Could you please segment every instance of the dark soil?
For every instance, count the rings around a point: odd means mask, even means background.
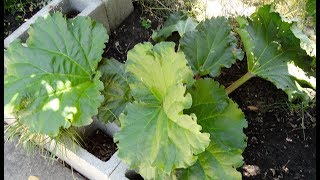
[[[26,21],[32,17],[35,14],[42,8],[41,6],[37,4],[37,0],[34,0],[34,2],[25,2],[22,4],[20,5],[23,7],[13,10],[7,10],[4,14],[4,39],[8,36],[13,32]],[[79,13],[79,12],[75,10],[72,10],[64,15],[68,18],[72,18],[76,17]]]
[[[86,139],[84,140],[85,148],[86,150],[98,158],[103,161],[108,161],[115,152],[116,152],[117,148],[116,144],[113,142],[113,138],[110,136],[104,133],[99,129],[94,133]]]
[[[72,10],[70,11],[65,14],[66,18],[73,18],[77,16],[80,12],[75,10]]]
[[[244,112],[248,123],[248,128],[244,130],[248,138],[248,145],[243,154],[245,163],[239,170],[242,174],[244,179],[304,179],[311,180],[316,179],[316,171],[315,167],[316,163],[316,125],[315,120],[316,112],[315,107],[303,110],[296,109],[292,110],[288,107],[287,96],[284,92],[278,89],[271,83],[259,78],[252,78],[229,95],[234,100]],[[108,58],[112,57],[122,62],[125,61],[128,50],[132,49],[135,44],[146,41],[152,42],[150,38],[152,31],[141,26],[140,17],[152,19],[149,15],[141,12],[141,8],[136,6],[134,12],[115,30],[111,34],[104,56]],[[216,80],[226,87],[246,73],[246,60],[238,62],[228,69],[224,68],[222,74]],[[156,29],[164,21],[152,21],[152,29]],[[129,175],[131,180],[137,178],[139,175]],[[304,132],[301,124],[304,118]]]
[[[119,27],[112,31],[109,38],[109,42],[106,44],[106,48],[103,57],[110,58],[114,58],[121,62],[125,61],[127,57],[127,52],[135,46],[136,44],[148,41],[151,42],[152,29],[157,29],[162,22],[162,20],[157,20],[151,13],[143,12],[141,7],[136,3],[138,2],[133,2],[134,6],[134,10],[122,23]],[[141,19],[147,19],[151,20],[151,27],[148,29],[141,25]]]
[[[287,96],[283,91],[278,89],[271,83],[259,78],[252,78],[229,95],[239,106],[245,114],[248,124],[248,128],[244,130],[248,138],[247,147],[243,154],[245,163],[243,167],[238,169],[242,172],[243,179],[303,179],[312,180],[316,179],[316,124],[315,120],[316,114],[316,109],[315,107],[304,110],[298,109],[290,111],[286,104],[287,100]],[[235,64],[229,69],[224,69],[223,72],[217,80],[226,87],[246,73],[246,60]],[[305,130],[302,129],[302,119],[304,119]],[[259,110],[257,110],[251,107],[255,107]]]
[[[33,15],[41,9],[41,7],[39,6],[34,6],[34,4],[30,2],[25,2],[23,5],[21,4],[23,7],[15,9],[16,10],[5,11],[4,16],[4,39],[14,31],[26,21],[24,20],[26,20],[30,19]],[[34,8],[29,8],[29,7],[33,7]]]
[[[130,180],[143,180],[143,177],[139,174],[138,174],[134,171],[130,170],[132,171],[129,171],[125,173],[125,177],[129,179]]]

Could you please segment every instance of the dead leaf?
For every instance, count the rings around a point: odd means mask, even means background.
[[[248,110],[253,111],[258,111],[259,110],[258,107],[254,106],[247,106]]]

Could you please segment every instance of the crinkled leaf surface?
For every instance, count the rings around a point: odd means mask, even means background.
[[[104,88],[102,92],[105,98],[104,102],[102,104],[99,108],[98,119],[105,122],[109,122],[115,121],[119,126],[118,116],[122,113],[128,102],[132,101],[132,97],[130,93],[130,89],[127,81],[127,77],[125,73],[125,68],[123,64],[116,60],[112,58],[113,59],[103,59],[103,61],[99,67],[99,71],[100,71],[102,75],[101,80],[104,84]]]
[[[153,31],[152,38],[153,40],[157,42],[162,41],[168,38],[172,33],[177,31],[181,38],[186,32],[193,31],[194,31],[196,27],[198,24],[196,20],[190,17],[188,17],[188,15],[181,12],[177,12],[179,13],[175,13],[171,14],[167,20],[164,25],[161,29],[157,31]]]
[[[121,129],[115,136],[115,141],[118,141],[118,156],[122,159],[134,169],[138,169],[142,176],[146,178],[165,177],[171,175],[171,171],[175,168],[185,168],[193,164],[198,159],[196,155],[204,151],[209,143],[209,134],[201,132],[201,126],[198,125],[194,116],[183,114],[183,110],[191,107],[192,101],[190,94],[186,94],[186,86],[182,83],[188,83],[193,77],[191,69],[186,65],[187,63],[182,52],[176,53],[174,50],[175,43],[171,42],[162,42],[154,46],[150,43],[138,44],[133,49],[128,52],[128,58],[126,62],[126,70],[128,74],[129,85],[131,89],[135,101],[127,105],[123,114],[120,115]]]
[[[90,124],[92,121],[91,117],[98,113],[98,108],[103,100],[103,97],[99,91],[103,89],[103,85],[99,78],[101,75],[96,70],[98,63],[101,59],[101,55],[105,46],[104,44],[108,39],[108,35],[104,27],[100,24],[93,21],[88,17],[78,17],[67,21],[63,18],[61,13],[56,13],[45,18],[38,18],[28,31],[29,35],[25,47],[18,41],[13,42],[9,47],[5,53],[5,66],[7,70],[5,77],[4,87],[5,95],[5,113],[9,114],[13,114],[33,131],[51,136],[55,136],[59,133],[59,128],[67,128],[71,126],[82,126]]]
[[[174,42],[169,42],[158,43],[158,44],[154,46],[150,43],[146,43],[137,45],[131,50],[128,53],[128,59],[126,62],[126,69],[128,80],[132,95],[136,101],[137,100],[142,101],[146,103],[162,103],[165,96],[169,88],[174,85],[178,83],[182,83],[190,85],[194,82],[192,72],[186,64],[185,57],[182,52],[176,53],[172,47],[174,47]]]
[[[180,43],[181,50],[185,53],[188,62],[192,69],[194,73],[202,76],[208,74],[212,77],[215,77],[219,75],[222,67],[231,67],[232,64],[235,63],[236,59],[243,60],[243,53],[241,49],[237,49],[237,40],[233,33],[227,19],[224,17],[218,17],[206,20],[200,23],[196,28],[197,31],[187,33],[181,38]]]
[[[252,15],[250,19],[238,18],[238,22],[240,23],[240,27],[237,31],[243,41],[248,61],[248,71],[273,83],[279,88],[283,90],[288,94],[289,100],[300,98],[307,101],[311,98],[310,88],[304,88],[305,85],[316,89],[316,83],[315,78],[311,76],[310,69],[312,58],[308,56],[304,50],[300,48],[300,40],[296,38],[291,29],[293,24],[283,21],[278,13],[272,11],[270,5],[265,5]]]
[[[199,79],[192,88],[188,89],[188,91],[191,95],[193,99],[193,103],[191,108],[185,111],[185,113],[194,113],[198,118],[198,123],[203,127],[203,131],[210,133],[210,145],[203,153],[199,154],[197,162],[192,166],[183,170],[180,179],[205,179],[209,180],[216,179],[223,179],[228,180],[241,179],[241,173],[235,169],[243,164],[243,158],[241,154],[246,146],[246,137],[242,130],[248,126],[243,113],[233,101],[229,99],[223,87],[211,79]]]

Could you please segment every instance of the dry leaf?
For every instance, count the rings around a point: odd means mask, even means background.
[[[247,106],[248,110],[253,111],[258,111],[259,109],[255,106]]]

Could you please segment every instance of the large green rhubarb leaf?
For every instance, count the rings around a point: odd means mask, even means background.
[[[242,18],[237,19],[241,27],[237,30],[244,44],[248,62],[248,71],[253,74],[272,82],[280,89],[284,90],[288,95],[290,101],[296,98],[300,98],[303,100],[307,100],[311,98],[310,89],[304,86],[316,88],[316,82],[314,77],[310,76],[310,67],[307,67],[311,64],[312,58],[308,56],[304,50],[300,48],[300,41],[293,33],[291,29],[293,25],[293,23],[284,22],[278,13],[273,12],[270,5],[264,5],[248,19]]]
[[[165,96],[169,88],[174,85],[178,83],[184,83],[190,85],[194,83],[192,71],[191,71],[186,64],[185,57],[182,52],[176,53],[172,47],[175,43],[169,42],[158,43],[158,44],[154,46],[150,43],[145,43],[142,45],[138,45],[128,52],[128,59],[126,62],[126,68],[128,79],[129,85],[132,92],[133,97],[137,100],[142,101],[148,103],[162,103]]]
[[[241,49],[237,49],[237,40],[232,31],[227,19],[224,17],[218,17],[206,20],[200,23],[196,28],[197,31],[187,33],[181,38],[180,43],[181,50],[185,53],[187,59],[189,64],[193,70],[194,74],[203,76],[208,74],[212,77],[215,77],[219,75],[222,67],[231,67],[232,64],[235,63],[236,59],[243,60],[243,53]]]
[[[99,70],[102,74],[101,80],[104,84],[104,88],[102,92],[105,98],[104,102],[102,104],[99,108],[98,118],[102,121],[107,122],[116,120],[115,123],[119,124],[118,120],[118,116],[122,113],[128,102],[130,102],[132,98],[130,93],[130,89],[127,81],[127,77],[125,73],[125,68],[123,64],[114,59],[104,59],[102,63],[99,67]]]
[[[193,103],[191,108],[185,111],[185,113],[195,113],[198,118],[198,123],[203,127],[203,131],[210,133],[210,145],[203,153],[199,154],[197,162],[192,166],[183,170],[180,179],[200,179],[205,180],[220,179],[229,180],[241,179],[241,173],[235,170],[243,164],[243,158],[241,154],[246,146],[246,137],[242,130],[248,126],[243,113],[233,101],[229,99],[223,87],[211,79],[199,79],[192,88],[188,89],[188,91],[191,95],[193,99]]]
[[[186,86],[182,84],[192,82],[193,76],[191,69],[187,67],[187,62],[184,57],[183,53],[174,51],[174,42],[163,42],[154,46],[150,43],[136,45],[133,49],[128,52],[128,58],[126,62],[126,70],[128,74],[129,85],[131,89],[135,101],[127,105],[123,114],[120,115],[121,129],[115,136],[115,141],[118,141],[118,156],[126,162],[132,169],[137,169],[142,176],[149,179],[159,177],[166,177],[171,176],[172,169],[179,168],[185,168],[193,164],[197,159],[196,155],[204,151],[209,143],[209,134],[201,132],[201,126],[197,125],[196,116],[183,114],[183,110],[191,107],[192,101],[190,94],[186,94]]]
[[[171,14],[164,24],[164,25],[161,29],[157,31],[153,31],[152,38],[153,40],[157,42],[162,41],[168,38],[174,32],[178,32],[181,38],[186,32],[193,31],[194,31],[196,27],[198,24],[194,18],[188,17],[188,15],[180,11],[180,12],[175,13]]]
[[[100,24],[93,21],[88,17],[77,17],[74,19],[66,21],[60,12],[43,18],[38,18],[34,24],[32,24],[28,32],[29,36],[26,43],[26,47],[21,44],[20,41],[14,41],[5,52],[5,66],[7,70],[4,81],[5,103],[5,114],[13,114],[31,130],[36,133],[46,134],[53,137],[57,135],[60,128],[67,128],[71,126],[82,126],[90,124],[92,121],[91,116],[98,114],[98,108],[103,100],[103,97],[99,91],[103,89],[103,85],[99,78],[102,75],[96,71],[98,63],[101,59],[101,55],[105,46],[104,44],[108,39],[108,35],[104,27]]]

